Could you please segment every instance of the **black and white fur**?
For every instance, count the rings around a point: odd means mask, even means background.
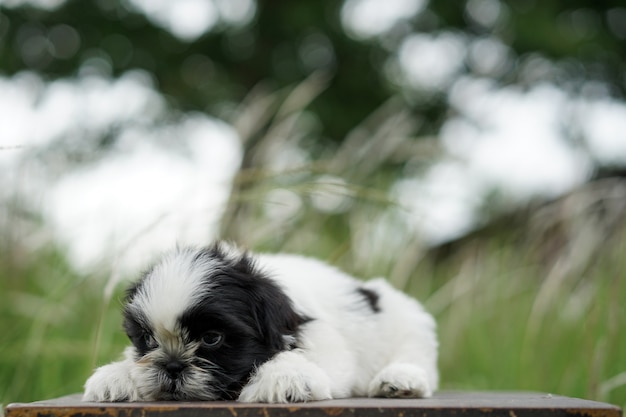
[[[125,350],[125,359],[98,368],[85,384],[84,401],[218,400],[281,403],[361,396],[404,397],[429,397],[438,386],[437,343],[434,319],[416,301],[394,289],[382,279],[361,282],[330,266],[314,259],[291,255],[251,255],[223,242],[206,248],[179,248],[165,255],[129,290],[124,313],[124,327],[133,344]]]

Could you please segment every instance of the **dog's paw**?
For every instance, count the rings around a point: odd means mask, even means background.
[[[281,353],[271,360],[265,363],[258,368],[240,394],[238,401],[245,402],[285,403],[296,402],[302,402],[327,399],[331,399],[330,379],[319,367],[293,351]]]
[[[116,362],[98,368],[85,384],[85,390],[82,400],[89,402],[106,402],[135,401],[139,401],[139,394],[137,389],[131,378],[127,363],[123,362]]]
[[[371,382],[369,386],[369,397],[376,397],[415,398],[426,398],[432,396],[432,392],[433,388],[430,386],[428,376],[425,370],[418,366],[406,363],[392,363],[380,371]]]

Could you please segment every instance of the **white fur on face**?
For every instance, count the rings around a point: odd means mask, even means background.
[[[160,261],[149,273],[129,307],[134,311],[139,312],[149,320],[151,327],[157,334],[161,333],[178,334],[180,330],[178,321],[185,311],[203,297],[210,289],[210,284],[206,280],[216,269],[217,261],[209,258],[197,258],[197,251],[179,249],[164,256]]]

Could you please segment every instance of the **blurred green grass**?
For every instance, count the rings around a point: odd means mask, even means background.
[[[86,277],[78,275],[71,270],[62,253],[54,248],[46,248],[16,262],[16,253],[6,254],[0,258],[0,308],[2,312],[0,320],[3,336],[0,345],[0,397],[3,404],[54,397],[81,390],[83,381],[95,362],[110,360],[119,354],[119,347],[125,343],[125,337],[121,331],[119,303],[109,306],[104,305],[103,293],[104,281],[101,277]],[[96,351],[95,343],[100,321],[104,337],[100,338]]]
[[[441,348],[440,364],[443,389],[494,390],[531,390],[611,402],[624,407],[626,403],[626,355],[623,350],[626,345],[625,282],[623,274],[626,269],[626,232],[622,231],[608,250],[603,251],[583,276],[567,276],[554,285],[548,282],[543,266],[532,262],[531,249],[510,242],[470,245],[442,262],[424,256],[405,276],[398,274],[392,259],[377,263],[367,276],[387,274],[393,282],[424,302],[438,319]],[[77,275],[68,265],[61,251],[49,248],[27,255],[6,250],[0,258],[0,300],[2,335],[0,346],[0,398],[3,403],[39,400],[81,391],[82,385],[94,366],[116,359],[127,342],[121,328],[121,288],[117,288],[110,301],[105,295],[106,275],[90,277]],[[357,262],[345,253],[332,261],[353,272],[364,274]],[[310,248],[310,252],[342,253],[338,248]],[[411,258],[411,246],[405,246],[406,253],[396,253],[396,259]]]

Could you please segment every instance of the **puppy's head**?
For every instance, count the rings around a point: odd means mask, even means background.
[[[254,368],[269,359],[278,352],[289,348],[298,326],[306,320],[295,312],[289,299],[279,287],[256,266],[251,256],[222,243],[201,249],[187,248],[178,249],[166,255],[149,270],[138,283],[129,289],[124,315],[124,327],[133,344],[132,352],[136,365],[133,376],[143,398],[153,400],[201,400],[236,399]]]

